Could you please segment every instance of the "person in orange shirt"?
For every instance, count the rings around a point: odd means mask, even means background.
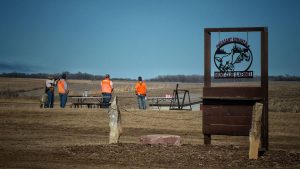
[[[146,84],[143,80],[142,82],[142,78],[140,75],[138,78],[138,82],[136,82],[135,87],[135,91],[137,96],[139,109],[144,109],[145,111],[146,107],[146,101],[145,97],[146,99],[147,88]]]
[[[101,89],[103,100],[103,106],[104,108],[108,108],[109,107],[109,103],[111,99],[113,90],[113,83],[110,79],[110,75],[108,74],[106,74],[104,79],[101,82]]]
[[[57,84],[58,90],[60,101],[60,107],[63,108],[65,107],[67,101],[68,93],[69,93],[68,86],[66,80],[66,74],[63,74],[61,78],[61,79],[58,80]]]

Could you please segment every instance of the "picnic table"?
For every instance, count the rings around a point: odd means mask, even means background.
[[[148,100],[151,100],[150,106],[157,106],[157,107],[160,111],[160,107],[163,106],[170,106],[172,102],[172,100],[173,102],[175,98],[171,97],[148,97]]]
[[[72,102],[71,107],[78,108],[80,107],[81,109],[83,106],[87,106],[87,108],[100,108],[103,101],[103,97],[99,96],[68,96]]]

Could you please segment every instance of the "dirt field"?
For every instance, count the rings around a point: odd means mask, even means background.
[[[257,160],[248,160],[248,137],[212,136],[212,146],[203,146],[202,123],[202,111],[162,111],[154,110],[140,111],[136,109],[136,99],[126,97],[131,95],[131,83],[119,83],[120,88],[117,95],[127,96],[120,99],[120,105],[122,117],[123,134],[120,139],[120,144],[114,145],[107,145],[109,131],[107,109],[74,109],[70,108],[62,109],[57,108],[51,109],[39,109],[37,99],[42,90],[35,86],[36,91],[29,87],[24,91],[20,91],[22,84],[29,81],[17,79],[19,82],[9,91],[17,91],[18,96],[1,96],[0,105],[0,168],[117,168],[220,168],[300,168],[300,114],[292,111],[297,111],[297,107],[280,112],[274,106],[274,111],[269,112],[269,131],[270,150]],[[288,98],[284,104],[289,105],[295,104],[299,105],[299,100],[300,83],[285,83],[274,83],[270,85],[270,99],[274,105],[281,107],[276,101],[277,98],[281,99]],[[139,145],[140,136],[148,134],[173,134],[181,136],[183,142],[182,146],[161,146]],[[153,96],[171,92],[174,84],[164,84],[153,83],[151,92]],[[73,92],[79,92],[87,85],[81,81],[72,81]],[[186,88],[189,88],[193,93],[201,95],[201,84],[182,85]],[[91,82],[90,86],[97,90],[96,82]],[[283,95],[284,91],[290,92],[290,97]],[[0,86],[6,86],[2,80]],[[36,80],[42,84],[43,81]],[[55,108],[58,102],[57,98]]]

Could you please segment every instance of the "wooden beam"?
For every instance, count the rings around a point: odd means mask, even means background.
[[[226,98],[248,98],[250,101],[250,98],[261,98],[261,100],[264,96],[264,92],[262,88],[260,87],[204,87],[203,90],[203,99],[213,97],[218,98],[216,97],[223,98],[221,97]]]
[[[204,31],[204,86],[207,87],[211,87],[211,65],[210,61],[211,57],[211,33],[206,31],[206,28]]]
[[[207,32],[260,32],[265,31],[265,27],[240,27],[238,28],[205,28],[204,30]]]
[[[264,99],[263,104],[264,104],[263,108],[262,121],[262,149],[267,150],[268,150],[268,146],[269,142],[268,135],[268,30],[266,27],[265,29],[262,33],[261,31],[261,86],[263,89]]]

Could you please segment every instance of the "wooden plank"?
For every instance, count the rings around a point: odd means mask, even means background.
[[[236,97],[237,98],[250,98],[248,99],[255,98],[263,98],[264,94],[263,88],[259,87],[204,87],[203,90],[203,99],[211,97],[212,98],[220,98],[225,97],[232,98]]]
[[[250,105],[214,105],[203,105],[203,116],[251,116],[252,112],[252,106]]]
[[[252,118],[251,116],[203,116],[203,125],[222,125],[220,124],[229,125],[249,125],[250,127]]]
[[[205,31],[206,29],[204,31],[204,86],[206,87],[210,87],[211,85],[211,34],[209,32]]]
[[[209,134],[230,135],[236,135],[234,134],[246,136],[251,126],[252,112],[252,106],[250,105],[203,105],[203,132]]]
[[[205,28],[204,31],[207,32],[211,33],[212,32],[260,32],[265,31],[266,28],[264,27],[246,27],[232,28],[228,27],[230,28]]]
[[[268,29],[266,28],[264,32],[261,33],[261,77],[262,75],[261,85],[264,89],[264,100],[263,105],[262,124],[262,148],[265,148],[263,149],[268,150],[269,139],[268,132],[269,129],[268,124]]]
[[[248,136],[250,131],[251,125],[230,125],[220,124],[218,125],[203,125],[203,132],[204,134],[217,135],[223,135],[240,136]]]

